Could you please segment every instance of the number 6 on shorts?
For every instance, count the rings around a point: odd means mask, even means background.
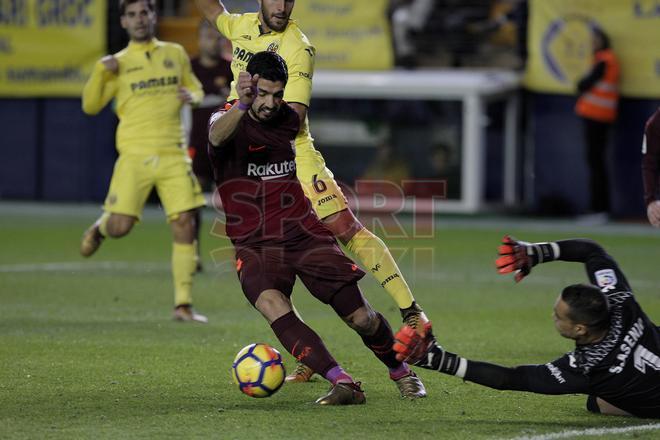
[[[323,180],[318,179],[318,174],[314,174],[313,177],[313,186],[314,190],[318,193],[322,193],[326,191],[327,190],[327,186]]]

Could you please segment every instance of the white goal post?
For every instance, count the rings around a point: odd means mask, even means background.
[[[335,99],[350,99],[443,100],[461,101],[462,105],[462,115],[461,194],[459,200],[440,200],[429,205],[432,212],[474,213],[484,209],[485,141],[485,107],[490,102],[505,101],[505,114],[503,176],[503,201],[506,206],[514,206],[519,199],[516,190],[517,174],[517,150],[520,106],[517,92],[520,84],[520,78],[517,73],[507,70],[470,70],[443,69],[409,71],[399,70],[380,72],[318,71],[314,74],[312,98]]]

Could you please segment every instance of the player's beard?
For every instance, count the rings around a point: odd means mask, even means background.
[[[268,27],[270,29],[277,32],[281,32],[286,29],[290,17],[288,16],[284,19],[279,19],[283,21],[283,24],[279,25],[274,22],[269,12],[265,8],[262,3],[261,10],[261,14],[265,23]]]
[[[269,114],[265,116],[262,112],[266,107],[262,105],[256,110],[258,111],[254,111],[254,107],[250,109],[255,119],[256,119],[261,122],[266,122],[271,120],[278,114],[279,108],[273,108]]]

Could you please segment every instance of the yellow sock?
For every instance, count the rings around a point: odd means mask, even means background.
[[[175,294],[175,305],[188,304],[192,304],[192,279],[196,269],[196,252],[193,244],[184,244],[174,242],[172,252],[172,270]]]
[[[407,308],[411,306],[414,298],[405,280],[385,243],[379,238],[365,228],[363,228],[356,233],[346,246],[372,274],[380,284],[396,302],[401,309]]]
[[[99,231],[103,237],[108,237],[107,228],[107,224],[111,214],[107,212],[104,212],[101,217],[97,220],[98,224]]]

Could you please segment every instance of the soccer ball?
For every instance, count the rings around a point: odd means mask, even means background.
[[[280,353],[275,349],[267,344],[261,343],[257,343],[248,345],[238,352],[234,360],[232,366],[232,374],[234,382],[238,385],[240,390],[249,396],[259,398],[268,397],[275,393],[283,384],[285,376],[285,370]]]

